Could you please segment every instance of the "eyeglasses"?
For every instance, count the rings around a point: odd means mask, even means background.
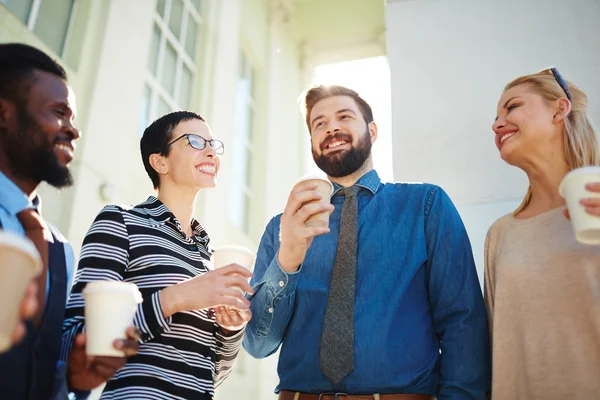
[[[559,72],[557,68],[553,67],[548,67],[550,68],[545,69],[539,72],[549,71],[552,73],[557,82],[563,90],[567,96],[567,97],[571,102],[572,100],[571,94],[570,92],[567,84]]]
[[[222,155],[224,152],[224,145],[222,141],[211,139],[213,140],[208,140],[198,135],[194,134],[184,134],[165,145],[164,149],[166,150],[169,146],[181,139],[186,137],[190,146],[198,150],[202,150],[206,148],[206,143],[209,143],[209,145],[218,155]]]

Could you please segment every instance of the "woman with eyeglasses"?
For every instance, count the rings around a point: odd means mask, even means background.
[[[241,292],[253,292],[247,281],[252,274],[242,266],[232,265],[213,271],[210,262],[209,236],[193,217],[197,194],[201,190],[215,187],[224,148],[223,143],[212,138],[211,130],[202,117],[192,112],[178,111],[161,117],[146,129],[141,140],[141,153],[144,166],[158,194],[133,207],[109,205],[99,213],[84,239],[74,285],[67,307],[63,331],[63,354],[67,354],[73,338],[85,328],[83,289],[87,283],[102,280],[120,280],[136,284],[144,297],[135,316],[134,324],[142,333],[139,351],[107,384],[100,399],[212,399],[215,387],[229,374],[239,351],[245,326],[250,318],[249,303]]]
[[[572,227],[565,214],[565,200],[558,194],[559,183],[570,170],[580,167],[600,164],[597,138],[588,116],[586,94],[576,86],[564,80],[554,67],[537,73],[517,78],[506,86],[497,107],[497,118],[493,125],[496,145],[503,161],[524,170],[529,180],[529,188],[521,204],[514,212],[499,219],[490,227],[485,244],[485,296],[492,338],[493,368],[492,398],[497,399],[591,399],[600,397],[600,247],[576,243]]]

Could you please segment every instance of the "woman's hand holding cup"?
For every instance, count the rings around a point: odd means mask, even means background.
[[[218,306],[214,308],[216,323],[221,327],[225,334],[230,334],[239,331],[244,328],[253,315],[249,309],[242,310],[223,306]]]
[[[593,216],[600,217],[600,198],[594,197],[589,197],[580,199],[580,203],[585,209],[586,213]],[[588,192],[595,193],[600,193],[600,182],[595,182],[591,183],[586,183],[585,188]],[[563,214],[570,220],[570,215],[568,210],[566,207]]]
[[[252,273],[247,269],[237,264],[232,264],[225,267],[210,271],[175,285],[163,289],[160,294],[160,299],[162,306],[163,314],[166,318],[180,311],[208,309],[220,306],[226,306],[239,310],[249,310],[250,302],[244,297],[244,292],[254,294],[253,290],[247,280],[252,277]]]

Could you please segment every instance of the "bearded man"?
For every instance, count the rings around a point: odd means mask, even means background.
[[[371,148],[377,137],[377,129],[370,106],[355,91],[339,86],[319,86],[308,89],[305,96],[306,122],[310,134],[313,158],[335,187],[330,202],[313,202],[322,198],[312,182],[301,183],[292,190],[283,213],[271,219],[262,238],[251,283],[255,292],[250,298],[253,318],[247,326],[244,348],[255,358],[267,357],[281,348],[278,367],[279,383],[276,389],[280,400],[407,400],[442,399],[484,399],[490,386],[490,357],[487,318],[468,236],[454,204],[439,186],[419,183],[382,183],[373,167]],[[305,222],[314,214],[331,211],[329,227],[306,226]]]

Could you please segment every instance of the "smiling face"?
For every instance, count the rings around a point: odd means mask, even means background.
[[[55,187],[61,188],[72,184],[72,179],[68,166],[72,160],[76,140],[80,138],[80,133],[74,126],[76,111],[74,93],[63,79],[51,73],[35,70],[27,96],[15,101],[11,105],[4,103],[5,108],[2,114],[3,124],[6,128],[1,132],[0,141],[7,163],[7,168],[14,177],[32,182],[36,185],[42,180]]]
[[[215,187],[220,165],[220,160],[215,150],[207,142],[204,149],[198,150],[190,145],[190,141],[202,141],[194,136],[189,138],[181,136],[188,134],[196,135],[209,141],[213,139],[210,127],[204,122],[198,119],[192,119],[179,123],[174,129],[168,142],[173,142],[169,147],[168,156],[161,156],[157,154],[152,155],[152,165],[159,174],[161,187],[167,182],[175,185],[188,187],[197,190]]]
[[[495,142],[502,159],[510,164],[519,166],[530,155],[543,151],[547,153],[553,149],[562,147],[562,130],[557,121],[557,108],[545,101],[540,95],[536,93],[525,83],[511,88],[503,94],[498,104],[497,113],[497,118],[492,128],[495,134]]]
[[[371,146],[376,137],[376,130],[373,123],[367,125],[356,102],[352,97],[343,95],[329,97],[317,102],[311,110],[309,118],[313,158],[321,170],[331,177],[343,177],[351,174],[363,166],[371,154]]]

